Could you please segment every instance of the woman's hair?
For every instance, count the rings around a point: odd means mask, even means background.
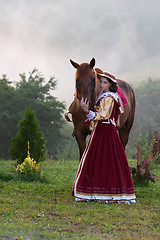
[[[110,78],[106,77],[105,77],[109,82],[111,85],[109,88],[110,91],[116,93],[118,89],[118,86],[117,82],[113,82]],[[102,78],[101,77],[101,76],[97,74],[98,79]]]
[[[111,85],[109,88],[110,91],[116,93],[118,89],[118,84],[114,82],[111,80],[109,79],[111,78],[107,78],[107,79]]]

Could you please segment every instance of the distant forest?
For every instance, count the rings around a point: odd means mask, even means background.
[[[139,130],[142,134],[146,134],[148,131],[152,130],[151,131],[157,130],[156,131],[160,132],[160,80],[152,80],[151,77],[148,81],[141,83],[138,87],[133,90],[135,90],[136,100],[136,111],[134,124],[133,129],[133,133],[137,136]]]

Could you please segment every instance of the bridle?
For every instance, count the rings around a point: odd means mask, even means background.
[[[94,68],[93,71],[93,72],[95,76],[94,77],[92,80],[92,84],[94,84],[92,86],[93,88],[91,96],[89,100],[89,109],[93,107],[94,105],[95,95],[95,91],[97,76],[97,74]],[[76,96],[79,101],[81,101],[81,95],[80,97],[78,93],[79,91],[79,83],[77,78],[76,83],[76,89],[77,95]]]

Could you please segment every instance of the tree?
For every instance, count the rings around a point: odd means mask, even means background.
[[[0,81],[0,138],[1,136],[0,145],[0,158],[9,158],[8,150],[10,149],[11,145],[11,140],[16,134],[18,130],[18,124],[19,120],[23,117],[25,109],[30,108],[36,112],[36,116],[40,124],[40,130],[44,133],[44,137],[46,140],[46,149],[47,153],[50,157],[54,157],[60,148],[62,144],[63,138],[61,131],[65,122],[62,114],[65,108],[65,104],[53,96],[53,91],[55,89],[57,82],[54,77],[50,77],[48,82],[44,77],[37,69],[33,69],[29,74],[27,78],[25,74],[26,73],[20,74],[20,81],[11,86],[11,81],[9,81],[4,74]]]
[[[127,155],[134,158],[136,153],[136,150],[134,146],[134,139],[138,139],[140,133],[144,136],[148,136],[150,142],[150,138],[151,139],[155,130],[159,132],[160,126],[160,93],[159,95],[160,89],[160,80],[156,80],[148,79],[147,81],[143,82],[142,82],[135,88],[134,88],[136,99],[136,106],[135,117],[133,127],[132,127],[128,145],[127,146]]]
[[[24,114],[24,118],[19,122],[19,128],[20,128],[16,136],[12,139],[11,143],[11,147],[9,151],[10,154],[12,159],[17,161],[19,164],[23,162],[27,155],[28,147],[28,140],[30,144],[30,154],[33,159],[37,162],[41,161],[45,159],[45,144],[46,142],[41,131],[40,130],[40,126],[38,121],[36,118],[35,113],[34,111],[30,109],[26,109]]]
[[[160,89],[160,80],[156,80],[148,79],[148,81],[142,83],[135,89],[136,101],[136,109],[135,120],[134,124],[133,129],[137,137],[139,130],[142,134],[146,135],[148,131],[158,130],[160,127],[160,120],[159,122],[160,116],[160,93],[159,95]]]
[[[14,115],[16,116],[12,116],[13,108],[12,110],[14,100],[16,96],[16,94],[15,90],[11,85],[10,87],[11,82],[9,82],[6,76],[7,75],[3,75],[1,79],[0,77],[0,158],[8,158],[8,148],[9,150],[11,136],[14,136],[15,132],[15,126],[17,125],[18,121],[17,114]]]
[[[37,118],[40,123],[40,128],[43,133],[45,138],[47,141],[46,145],[47,153],[50,157],[55,157],[55,155],[58,151],[62,144],[63,138],[62,134],[60,130],[62,129],[64,123],[64,119],[62,115],[65,108],[64,102],[58,101],[55,97],[51,95],[51,91],[55,89],[57,83],[54,77],[51,77],[47,83],[43,76],[37,69],[33,69],[33,70],[29,75],[28,80],[25,74],[20,74],[21,81],[16,84],[16,91],[19,97],[17,106],[19,111],[23,111],[25,106],[25,108],[31,107],[36,113]]]

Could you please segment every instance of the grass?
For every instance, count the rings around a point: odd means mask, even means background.
[[[135,186],[137,199],[137,203],[132,205],[119,204],[107,204],[96,202],[88,202],[90,203],[81,202],[77,203],[71,195],[72,188],[78,165],[78,161],[62,161],[46,161],[43,165],[42,171],[47,181],[33,181],[28,182],[24,179],[17,179],[11,174],[11,161],[0,161],[0,239],[4,240],[27,239],[80,239],[127,239],[160,239],[160,193],[159,189],[160,183],[160,178],[157,178],[156,183],[151,183],[147,186]],[[160,175],[160,165],[153,169],[153,174]],[[136,164],[134,160],[130,161],[131,165]]]

